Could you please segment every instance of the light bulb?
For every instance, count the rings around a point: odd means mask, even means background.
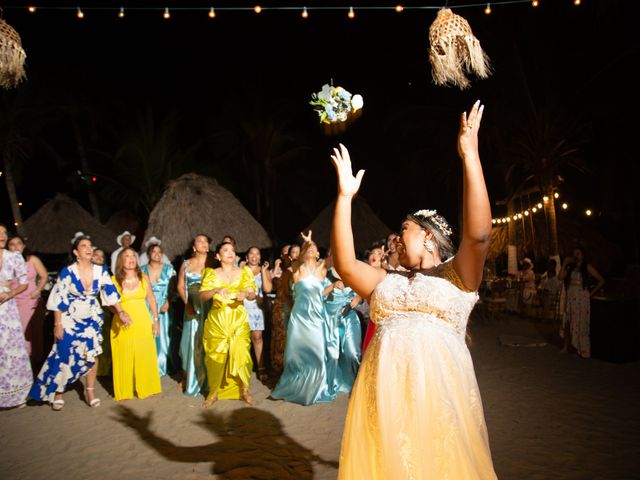
[[[396,5],[395,10],[397,13],[401,13],[404,9],[405,8],[401,5]]]
[[[119,18],[124,18],[125,14],[123,6],[122,8],[121,6],[118,14]]]
[[[538,7],[539,3],[538,0],[532,0],[532,6],[534,7]]]
[[[527,210],[524,211],[524,216],[528,216],[529,215],[529,211]]]
[[[171,16],[168,8],[165,8],[163,15],[163,16],[165,19],[169,19]]]
[[[213,7],[211,7],[209,11],[208,15],[210,18],[214,18],[216,17],[216,13]]]
[[[585,212],[585,213],[587,216],[591,216],[592,215],[592,211],[589,209],[588,208]]]
[[[543,204],[542,203],[538,203],[537,206],[540,210],[541,209],[543,208]]]
[[[563,203],[562,205],[562,209],[566,209],[565,210],[568,208],[568,204],[567,203]]]
[[[84,14],[82,10],[81,11],[80,7],[77,7],[77,17],[81,19],[84,18]]]
[[[262,7],[260,5],[256,5],[254,8],[254,10],[256,14],[260,14],[262,10]]]
[[[532,210],[533,213],[536,213],[537,211],[537,207],[533,207]]]
[[[348,17],[352,19],[355,17],[355,13],[353,7],[351,7],[349,8]]]
[[[309,15],[306,7],[303,7],[303,12],[302,10],[301,16],[304,18],[308,18]]]
[[[28,11],[31,13],[35,13],[36,11],[36,7],[34,6],[28,6]]]
[[[559,194],[560,193],[556,192],[555,191],[554,196],[555,199],[559,198]]]
[[[549,200],[549,197],[545,195],[544,197],[543,195],[543,200],[546,204]]]
[[[489,3],[487,3],[487,5],[484,11],[484,13],[488,15],[492,13],[491,7]]]

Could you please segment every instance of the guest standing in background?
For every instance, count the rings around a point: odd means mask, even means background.
[[[334,391],[334,378],[329,378],[330,373],[335,372],[335,367],[327,364],[337,360],[327,351],[326,326],[328,318],[324,303],[326,269],[323,261],[319,261],[319,250],[313,241],[306,241],[301,252],[301,261],[297,263],[293,271],[293,304],[288,324],[286,345],[284,357],[284,370],[271,395],[273,399],[281,399],[303,405],[333,401],[337,392]]]
[[[160,333],[156,302],[149,278],[140,269],[136,252],[130,247],[126,247],[119,253],[116,263],[116,270],[113,279],[121,297],[121,307],[129,316],[124,322],[120,314],[113,317],[111,331],[114,399],[119,400],[133,399],[136,395],[142,399],[161,392],[161,387],[154,336]]]
[[[271,365],[274,373],[279,376],[284,369],[284,355],[286,344],[288,322],[293,301],[291,294],[291,285],[292,279],[291,260],[287,254],[282,260],[281,265],[281,273],[276,282],[276,296],[274,302],[272,313],[271,346]]]
[[[135,241],[136,237],[128,231],[125,231],[116,237],[116,241],[120,247],[111,253],[111,257],[110,268],[112,273],[115,274],[116,263],[118,255],[123,249],[131,246]]]
[[[251,300],[245,298],[244,303],[245,309],[247,310],[251,334],[251,342],[253,346],[255,356],[258,370],[258,377],[260,381],[266,381],[268,378],[267,371],[264,365],[263,350],[263,332],[265,328],[265,315],[263,310],[264,296],[272,291],[272,285],[271,276],[269,268],[269,262],[265,262],[261,264],[261,253],[259,247],[253,246],[248,249],[246,256],[246,265],[251,269],[257,289],[255,299]]]
[[[334,376],[335,392],[350,392],[358,371],[362,354],[362,329],[359,317],[355,309],[362,300],[352,289],[346,286],[330,262],[331,258],[329,255],[325,262],[327,269],[325,296],[325,305],[329,319],[327,324],[334,332],[327,332],[327,338],[336,335],[338,342],[338,353],[337,370]]]
[[[26,404],[26,399],[33,380],[33,376],[25,341],[24,333],[15,297],[27,290],[29,282],[26,263],[21,253],[6,250],[8,236],[6,226],[0,223],[0,408],[21,407]]]
[[[140,253],[139,258],[139,263],[141,268],[149,263],[149,257],[148,253],[149,249],[152,245],[160,245],[162,244],[161,240],[154,236],[151,236],[144,244],[144,251]],[[170,259],[162,252],[161,262],[165,264],[171,264]]]
[[[183,373],[180,385],[184,394],[188,396],[197,396],[205,393],[207,388],[203,341],[204,323],[211,302],[201,302],[199,293],[202,281],[202,276],[208,256],[210,241],[206,235],[200,234],[194,238],[191,246],[192,256],[181,265],[177,281],[177,291],[184,305],[184,311],[182,332],[180,344],[180,354]]]
[[[147,275],[151,283],[158,310],[159,332],[155,339],[159,372],[160,376],[164,376],[169,373],[170,343],[170,336],[172,321],[171,317],[170,302],[174,289],[174,282],[176,274],[175,270],[171,264],[167,263],[163,263],[163,253],[160,245],[151,243],[148,248],[146,254],[149,259],[149,263],[141,267],[142,272]]]
[[[108,308],[103,308],[102,342],[102,353],[98,356],[97,369],[97,376],[112,376],[111,344],[110,335],[113,312]],[[92,257],[92,263],[96,265],[103,266],[105,265],[106,255],[104,250],[95,246]]]
[[[232,243],[224,242],[217,248],[217,256],[221,266],[215,269],[207,268],[204,273],[200,290],[200,297],[202,301],[214,300],[205,323],[205,330],[203,338],[209,391],[203,406],[208,407],[220,399],[242,399],[251,406],[255,403],[249,392],[249,384],[252,368],[252,361],[250,353],[250,331],[247,312],[242,301],[246,299],[252,300],[256,298],[256,286],[253,273],[249,267],[239,267],[235,265],[236,253]]]
[[[125,326],[131,322],[127,313],[123,311],[119,302],[120,296],[106,268],[92,263],[93,247],[90,238],[82,234],[78,234],[73,240],[71,253],[74,260],[70,265],[62,269],[47,301],[47,308],[54,311],[54,334],[55,342],[51,351],[35,381],[29,395],[34,399],[49,402],[53,410],[61,410],[64,406],[63,394],[66,388],[80,378],[86,376],[84,395],[86,403],[91,407],[100,406],[100,401],[94,394],[98,357],[101,352],[103,312],[102,306],[113,306]]]
[[[48,272],[42,262],[37,256],[30,253],[23,237],[16,235],[11,238],[8,243],[8,250],[22,254],[27,267],[28,288],[15,297],[25,337],[27,351],[30,357],[33,370],[40,368],[43,354],[43,336],[44,320],[46,312],[41,293],[48,281]],[[13,283],[14,288],[18,286],[17,278]]]
[[[591,354],[590,333],[590,298],[600,290],[605,283],[604,279],[596,269],[588,263],[584,250],[580,248],[575,248],[572,256],[566,257],[558,278],[564,282],[565,294],[565,306],[562,326],[560,332],[563,341],[562,352],[567,353],[570,346],[574,348],[579,356],[583,358],[590,358]],[[590,288],[588,283],[591,278],[596,280],[595,285]]]

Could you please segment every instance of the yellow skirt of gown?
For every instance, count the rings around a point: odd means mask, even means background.
[[[143,279],[136,290],[123,290],[113,279],[121,295],[121,305],[124,311],[128,313],[132,321],[132,325],[124,329],[117,314],[112,320],[110,336],[111,341],[113,382],[115,400],[122,400],[134,398],[136,393],[139,399],[162,392],[158,368],[155,341],[152,326],[152,318],[146,303],[146,280]]]

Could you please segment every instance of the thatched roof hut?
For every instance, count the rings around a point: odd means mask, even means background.
[[[236,239],[238,250],[243,251],[254,245],[262,248],[271,246],[269,235],[244,207],[237,198],[211,178],[189,173],[171,181],[150,215],[143,243],[152,236],[161,239],[164,252],[169,258],[173,258],[185,252],[196,234],[207,234],[215,244],[226,235],[231,235]]]
[[[358,196],[353,200],[352,207],[352,226],[354,234],[355,249],[357,253],[362,253],[375,242],[381,240],[385,240],[391,231],[377,216],[362,197]],[[330,244],[330,236],[331,226],[335,204],[335,200],[322,210],[305,231],[309,229],[313,230],[312,239],[321,247],[328,248]]]
[[[24,222],[24,230],[28,239],[29,248],[36,252],[44,254],[61,254],[68,253],[71,246],[70,242],[76,232],[80,231],[92,237],[93,244],[111,252],[117,247],[115,234],[100,222],[74,200],[63,194],[58,193],[55,197],[47,202]]]

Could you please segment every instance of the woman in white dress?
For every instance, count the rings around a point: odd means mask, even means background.
[[[483,111],[480,102],[475,102],[467,118],[466,112],[461,115],[458,146],[463,168],[463,232],[458,252],[452,259],[451,230],[445,219],[432,210],[421,210],[405,217],[397,243],[400,264],[409,271],[385,271],[356,260],[351,225],[351,200],[359,189],[364,170],[353,176],[348,150],[343,146],[334,150],[333,161],[338,177],[338,192],[331,236],[331,244],[336,269],[345,282],[363,298],[370,298],[371,320],[377,323],[375,335],[366,352],[355,383],[347,414],[340,458],[339,479],[454,479],[495,479],[482,405],[471,357],[465,342],[467,320],[476,301],[491,231],[491,211],[478,151],[478,132]]]

